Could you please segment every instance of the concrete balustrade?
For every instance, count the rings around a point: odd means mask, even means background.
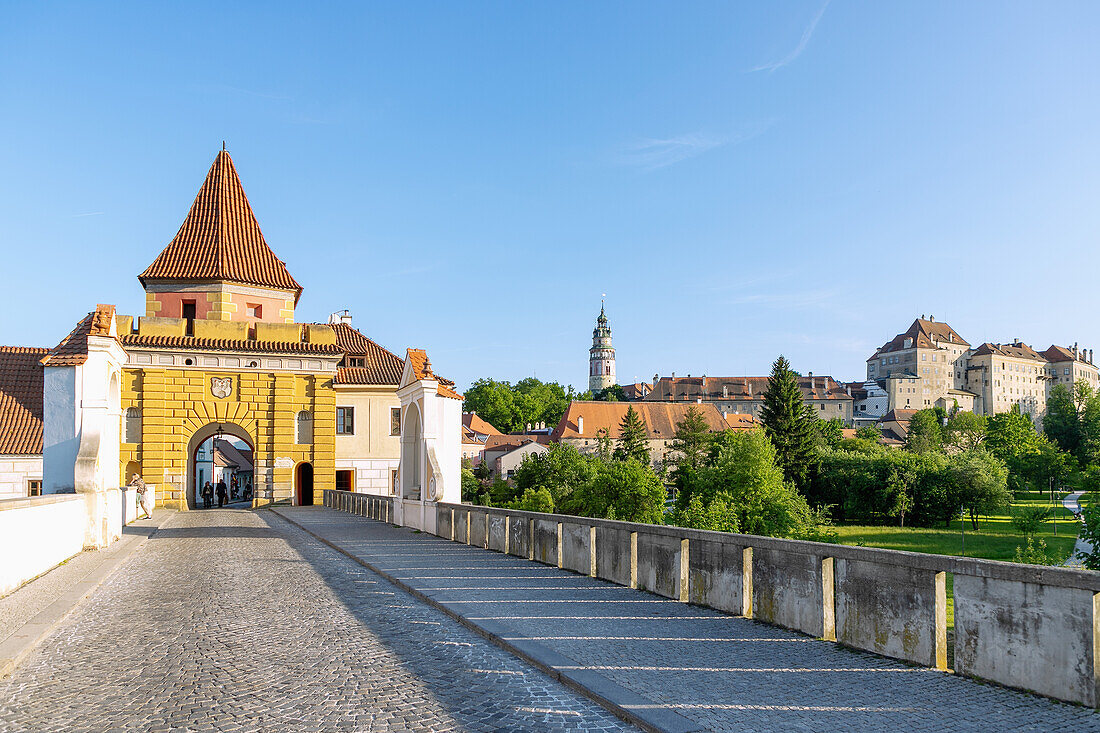
[[[435,504],[433,525],[439,537],[507,553],[674,599],[772,623],[852,647],[938,669],[947,669],[946,575],[954,577],[955,672],[1070,701],[1100,707],[1100,573],[934,555],[713,532],[674,527],[453,504]],[[344,492],[325,491],[325,506],[334,506],[329,496]],[[376,497],[384,509],[387,498]]]

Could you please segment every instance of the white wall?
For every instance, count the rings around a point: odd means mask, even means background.
[[[0,595],[7,593],[81,551],[84,547],[87,514],[84,497],[75,494],[0,500]]]
[[[74,490],[75,485],[75,467],[79,441],[78,411],[76,407],[77,393],[77,384],[81,367],[45,367],[44,372],[44,393],[43,438],[44,478],[43,493],[55,493]]]
[[[41,455],[0,455],[0,499],[23,497],[27,496],[27,483],[31,480],[42,480],[43,474],[43,460]]]

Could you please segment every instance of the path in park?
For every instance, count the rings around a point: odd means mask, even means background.
[[[0,686],[0,731],[405,731],[625,730],[630,727],[591,701],[570,690],[267,511],[225,509],[181,513],[172,518],[82,603]]]
[[[1075,544],[1074,551],[1070,558],[1064,563],[1068,566],[1079,567],[1083,567],[1083,563],[1079,558],[1079,554],[1088,554],[1092,552],[1092,544],[1078,536]],[[1064,507],[1075,515],[1079,515],[1081,512],[1079,501],[1082,495],[1087,492],[1082,491],[1078,491],[1070,494],[1063,498],[1063,503]]]
[[[558,657],[557,668],[601,676],[647,700],[646,709],[674,711],[703,729],[719,731],[975,731],[1100,731],[1100,712],[866,654],[760,623],[672,601],[552,567],[450,541],[341,512],[318,508],[282,508],[278,511],[329,542],[518,645],[540,644]]]

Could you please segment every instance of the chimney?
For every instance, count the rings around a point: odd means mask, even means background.
[[[341,324],[345,324],[351,327],[352,321],[352,316],[349,310],[347,309],[339,312],[335,312],[330,315],[329,322],[330,325]]]
[[[578,428],[577,430],[578,434],[583,435],[584,433],[584,421],[583,416],[578,416],[577,420],[577,424]]]
[[[659,374],[655,372],[653,382],[654,389],[657,385],[659,381]]]
[[[929,315],[929,319],[927,319],[931,322],[935,322],[934,315]]]
[[[672,372],[671,375],[671,379],[674,380],[675,380],[676,376],[675,372]]]

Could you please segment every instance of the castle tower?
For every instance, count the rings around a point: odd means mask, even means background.
[[[597,319],[597,324],[593,332],[593,342],[590,351],[590,367],[589,388],[593,395],[616,384],[615,350],[612,345],[612,339],[611,330],[601,301],[601,311]]]

